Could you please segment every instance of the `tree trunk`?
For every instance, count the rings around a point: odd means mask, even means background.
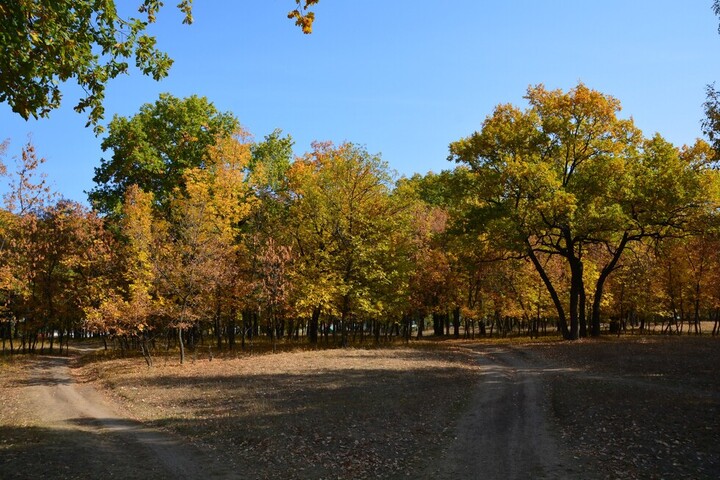
[[[568,328],[566,316],[564,309],[557,293],[553,285],[544,268],[535,254],[528,241],[528,255],[545,285],[556,309],[558,316],[558,325],[564,339],[570,339],[570,332]]]
[[[151,355],[149,347],[147,343],[147,339],[144,335],[143,338],[141,342],[141,348],[142,354],[145,360],[148,367],[150,369],[153,365],[153,359]]]
[[[579,312],[580,338],[583,338],[587,337],[587,330],[586,307],[586,295],[583,281],[582,287],[579,293]]]
[[[606,280],[610,274],[616,267],[618,261],[628,241],[628,234],[624,233],[620,243],[615,251],[611,260],[602,270],[597,280],[593,300],[591,319],[591,334],[594,338],[600,336],[600,309],[604,286]]]
[[[432,314],[433,319],[433,323],[434,335],[440,337],[444,336],[444,315],[437,313]]]
[[[345,349],[348,345],[348,330],[347,325],[348,321],[347,316],[347,312],[344,308],[341,314],[340,325],[341,336],[340,339],[340,346]]]
[[[569,258],[571,274],[570,301],[570,331],[569,340],[575,340],[579,338],[580,312],[580,293],[584,287],[582,277],[582,262],[576,257]]]
[[[177,339],[179,344],[180,352],[180,363],[183,364],[185,359],[185,352],[182,335],[182,330],[179,326],[177,329]]]
[[[455,339],[460,337],[460,331],[459,333],[460,328],[461,314],[460,316],[461,311],[459,307],[456,307],[453,311],[453,325],[454,335]]]
[[[694,334],[701,334],[700,317],[700,296],[701,288],[700,283],[701,282],[697,281],[695,287],[695,291],[694,314]]]
[[[318,342],[318,328],[320,313],[320,307],[314,307],[311,316],[310,321],[307,328],[307,332],[309,343],[315,346]]]
[[[231,309],[229,318],[227,324],[227,342],[230,351],[234,350],[236,329],[236,313],[235,309]]]
[[[216,343],[218,351],[221,351],[222,347],[222,335],[221,312],[221,304],[219,300],[217,301],[214,326],[216,338]]]

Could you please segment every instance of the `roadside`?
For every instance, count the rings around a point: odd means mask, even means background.
[[[602,479],[630,479],[663,478],[700,480],[720,479],[720,342],[718,338],[707,336],[680,336],[652,335],[602,339],[526,346],[522,349],[540,363],[564,367],[547,378],[552,393],[549,403],[561,432],[566,451],[578,467],[588,471],[602,472]]]
[[[69,357],[55,356],[22,358],[22,362],[4,366],[2,385],[3,400],[0,409],[0,479],[56,478],[91,479],[101,477],[105,478],[142,479],[150,478],[165,479],[206,478],[208,473],[218,473],[217,469],[192,447],[165,433],[124,417],[92,384],[81,383],[71,374]]]
[[[137,358],[93,362],[72,370],[66,357],[21,357],[0,366],[0,478],[150,478],[337,479],[354,478],[489,479],[535,478],[630,479],[659,478],[720,479],[720,350],[717,338],[652,337],[530,344],[508,344],[449,341],[410,348],[316,350],[198,361],[179,366],[174,359],[158,359],[150,370]]]

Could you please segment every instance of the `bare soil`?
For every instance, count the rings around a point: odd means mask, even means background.
[[[180,366],[175,358],[159,359],[151,370],[138,358],[78,362],[64,357],[22,357],[0,362],[0,478],[399,478],[496,479],[516,478],[720,478],[720,340],[711,338],[653,336],[574,342],[510,343],[446,341],[395,348],[304,351],[199,360]]]
[[[578,466],[600,478],[613,479],[720,479],[720,339],[706,336],[658,336],[635,336],[597,340],[528,346],[522,351],[550,369],[545,381],[551,386],[553,413],[567,448]],[[552,365],[563,367],[553,371]]]

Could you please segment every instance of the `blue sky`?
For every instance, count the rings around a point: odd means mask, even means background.
[[[648,137],[657,131],[679,146],[700,137],[705,85],[720,79],[720,37],[710,0],[582,0],[450,0],[442,3],[423,0],[322,0],[315,8],[317,18],[313,35],[305,36],[285,16],[295,3],[291,0],[195,0],[193,26],[184,26],[172,6],[165,7],[152,29],[160,46],[176,60],[169,77],[159,83],[137,73],[111,81],[106,93],[107,123],[114,114],[132,116],[142,104],[154,102],[162,91],[181,97],[197,94],[208,97],[221,111],[231,111],[259,141],[277,127],[294,137],[296,155],[309,150],[312,140],[352,141],[381,156],[403,176],[454,167],[446,161],[448,143],[472,133],[499,102],[524,105],[523,96],[528,86],[543,83],[549,88],[570,89],[579,82],[621,99],[624,117],[631,116]],[[86,202],[84,191],[91,189],[93,172],[103,155],[98,138],[84,126],[86,118],[71,110],[79,94],[71,85],[65,89],[64,105],[47,119],[26,122],[0,104],[0,139],[11,139],[9,158],[18,154],[29,133],[46,164],[44,169],[57,190],[70,199]]]

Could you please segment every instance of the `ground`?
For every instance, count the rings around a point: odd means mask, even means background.
[[[504,478],[720,478],[720,340],[708,337],[629,337],[577,342],[425,342],[391,348],[322,350],[200,358],[180,366],[175,357],[159,358],[150,370],[140,358],[90,360],[86,357],[17,357],[0,362],[0,478],[282,478]]]

